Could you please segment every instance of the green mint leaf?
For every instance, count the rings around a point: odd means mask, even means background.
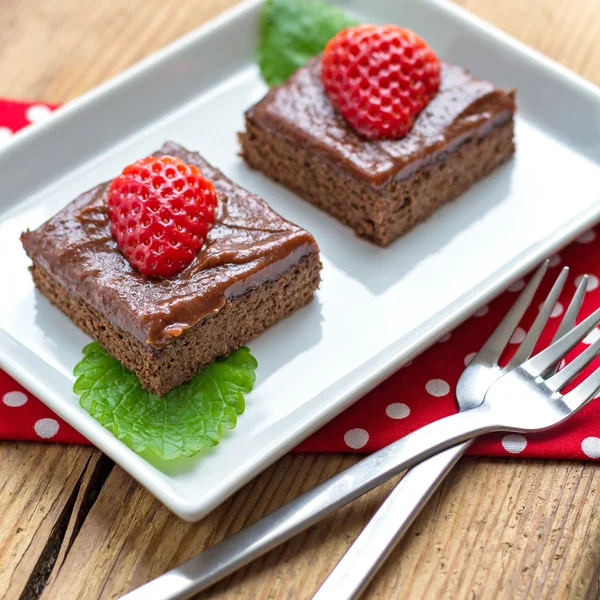
[[[342,10],[321,0],[266,0],[263,8],[258,53],[259,63],[262,76],[269,86],[283,83],[287,78],[310,58],[322,51],[329,40],[339,31],[358,23],[348,18]]]
[[[237,423],[237,416],[243,413],[245,408],[244,396],[252,390],[255,379],[256,361],[246,346],[234,352],[228,358],[210,364],[188,382],[176,388],[161,398],[143,389],[136,375],[128,370],[94,341],[83,349],[83,359],[74,367],[74,374],[77,378],[73,390],[80,398],[80,405],[93,417],[133,450],[139,452],[149,449],[165,460],[194,455],[207,446],[215,446],[222,437],[223,429],[233,429]]]

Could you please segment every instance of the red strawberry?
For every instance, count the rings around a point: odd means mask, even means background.
[[[416,117],[438,92],[440,81],[440,63],[432,49],[412,31],[392,25],[361,25],[340,31],[327,45],[323,53],[321,77],[324,87],[332,103],[357,132],[370,139],[398,139],[404,137],[411,129]]]
[[[139,160],[128,166],[110,185],[108,199],[108,212],[111,232],[123,254],[133,266],[146,276],[167,277],[177,274],[191,263],[196,253],[203,245],[207,234],[213,224],[217,199],[215,189],[196,166],[187,164],[178,158],[170,156],[150,156]]]

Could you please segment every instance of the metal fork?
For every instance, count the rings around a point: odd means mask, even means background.
[[[357,598],[364,590],[442,481],[474,440],[469,440],[428,459],[410,470],[389,496],[316,593],[312,600],[344,600]],[[568,275],[568,266],[562,269],[531,327],[512,358],[504,367],[500,367],[499,361],[513,333],[529,306],[550,263],[546,260],[532,278],[510,310],[482,348],[473,358],[461,375],[457,385],[456,394],[460,412],[471,409],[481,404],[489,387],[502,376],[529,358],[540,337],[555,306]],[[553,343],[573,328],[585,294],[588,279],[587,275],[582,278],[554,336]],[[549,370],[545,377],[549,377],[557,371],[556,367]]]
[[[482,404],[472,409],[438,420],[402,438],[364,459],[285,505],[253,524],[126,596],[129,600],[153,598],[175,599],[184,598],[205,588],[305,529],[352,500],[417,463],[449,447],[478,435],[495,431],[527,432],[544,430],[563,422],[588,402],[600,387],[600,370],[595,372],[566,395],[559,391],[586,366],[600,349],[599,339],[562,370],[546,380],[542,376],[551,369],[595,327],[600,323],[600,308],[573,329],[540,353],[498,379],[488,391]]]

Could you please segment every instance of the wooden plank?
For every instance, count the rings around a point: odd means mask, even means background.
[[[600,46],[597,41],[600,37],[600,3],[596,0],[456,0],[461,5],[543,53],[596,83],[600,83]]]
[[[79,95],[201,24],[236,3],[240,0],[201,0],[197,1],[165,0],[101,0],[54,0],[50,2],[39,2],[35,0],[2,0],[0,15],[2,30],[0,37],[0,96],[18,97],[55,102],[64,102]]]
[[[592,577],[600,565],[600,549],[597,544],[600,533],[598,490],[600,475],[597,465],[548,461],[470,458],[463,460],[419,518],[408,535],[370,586],[367,597],[408,599],[417,598],[588,598],[600,592],[597,578]],[[51,587],[47,588],[42,598],[91,598],[118,597],[261,517],[280,505],[353,463],[357,456],[286,456],[199,524],[187,525],[171,515],[118,468],[113,471]],[[394,485],[389,482],[199,596],[203,598],[310,598]]]
[[[0,445],[2,476],[0,483],[0,598],[19,598],[24,590],[35,595],[31,574],[38,575],[49,547],[56,562],[43,598],[105,598],[118,596],[200,551],[357,460],[354,456],[290,456],[281,460],[199,524],[188,525],[176,519],[120,469],[114,469],[94,503],[99,483],[98,461],[89,448],[8,442]],[[367,595],[374,598],[592,598],[600,596],[599,571],[598,465],[566,462],[476,459],[463,460],[372,584]],[[234,0],[202,0],[198,2],[167,0],[59,0],[43,3],[27,0],[2,0],[0,48],[0,94],[62,102],[76,96],[237,2]],[[202,595],[207,598],[309,598],[392,487],[388,483]],[[594,81],[600,84],[600,4],[595,0],[463,0],[458,3]]]
[[[51,586],[46,589],[42,598],[115,597],[158,575],[241,528],[356,461],[356,456],[299,455],[286,457],[265,472],[200,523],[188,525],[172,515],[119,468],[114,469]],[[245,597],[272,597],[273,589],[283,582],[281,590],[292,591],[300,585],[313,587],[335,562],[357,534],[376,505],[385,497],[385,486],[371,494],[372,500],[354,504],[269,555],[232,577],[215,597],[228,597],[229,593],[244,588]]]
[[[598,465],[571,462],[468,459],[462,461],[434,500],[427,507],[370,587],[372,597],[408,599],[413,598],[578,598],[597,597],[599,590],[597,577],[593,577],[600,563],[597,540],[600,533],[599,504],[596,490],[600,481]]]
[[[58,551],[52,559],[52,565],[47,565],[47,576],[44,580],[44,585],[50,585],[61,567],[89,511],[94,504],[103,485],[114,466],[112,460],[98,450],[94,449],[84,472],[81,477],[77,492],[64,533],[58,541]],[[37,597],[41,594],[43,586],[38,591]],[[55,534],[49,539],[54,542]]]
[[[52,537],[59,540],[66,524],[82,476],[94,450],[89,447],[39,443],[0,442],[0,598],[18,598],[25,590]],[[49,559],[53,555],[50,547]]]

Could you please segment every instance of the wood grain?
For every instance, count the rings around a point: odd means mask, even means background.
[[[66,102],[110,77],[237,3],[238,0],[106,0],[54,0],[50,2],[39,2],[35,0],[2,0],[0,7],[0,23],[2,27],[0,38],[0,96],[29,98],[51,102]]]
[[[65,526],[79,486],[79,482],[94,451],[91,447],[49,445],[41,443],[23,443],[1,442],[0,447],[0,526],[0,594],[7,598],[18,598],[25,590],[49,542],[60,535],[60,529]]]
[[[220,540],[358,460],[356,456],[322,455],[291,455],[282,459],[198,524],[190,525],[175,518],[119,468],[90,448],[7,442],[0,444],[0,598],[91,599],[115,598]],[[435,496],[369,588],[367,598],[433,599],[600,598],[600,529],[599,502],[600,466],[592,463],[467,458],[462,461]],[[44,3],[33,0],[2,0],[0,10],[0,95],[64,102],[78,95],[232,5],[237,0],[56,0]],[[279,599],[309,599],[391,489],[394,482],[389,482],[202,594],[200,598]],[[600,2],[596,0],[463,0],[458,3],[591,80],[600,84]]]
[[[420,598],[596,598],[599,591],[598,582],[600,524],[598,494],[600,471],[592,464],[521,460],[497,460],[468,458],[461,461],[371,585],[366,597],[407,599]],[[153,578],[250,523],[358,460],[355,456],[286,456],[197,525],[187,525],[172,516],[118,468],[112,472],[56,579],[41,598],[113,598]],[[310,598],[392,488],[394,481],[379,488],[197,597],[221,599],[236,598],[261,599]]]

